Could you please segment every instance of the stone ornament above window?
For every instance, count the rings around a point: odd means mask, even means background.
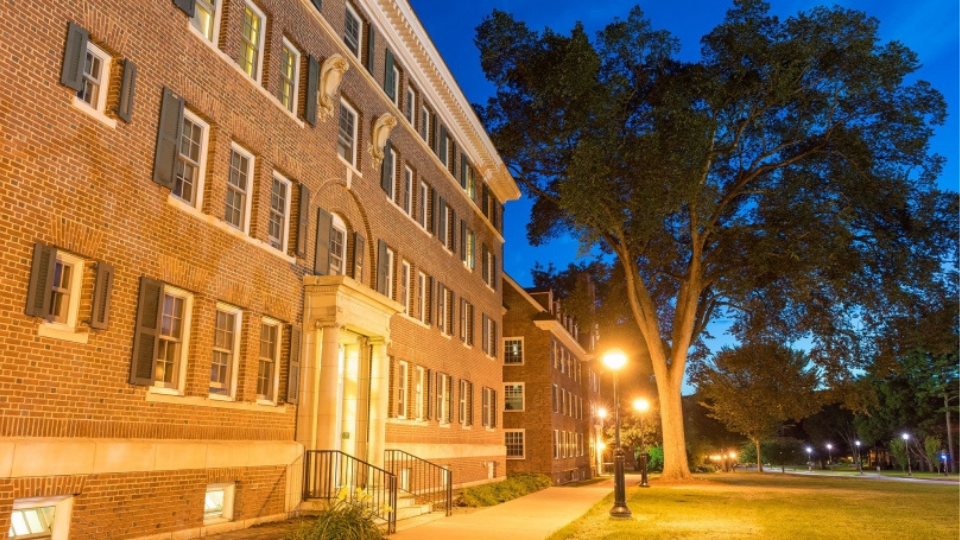
[[[391,113],[385,113],[378,117],[373,126],[369,152],[373,158],[373,163],[374,169],[379,171],[385,155],[384,150],[392,130],[397,124],[397,120]]]
[[[333,115],[338,91],[343,75],[349,68],[349,63],[345,58],[338,54],[334,54],[325,60],[321,68],[320,79],[320,90],[317,97],[318,105],[318,114],[321,121],[325,121]]]

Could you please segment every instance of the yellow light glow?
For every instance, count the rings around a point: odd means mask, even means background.
[[[729,456],[730,456],[731,459],[735,459],[737,458],[737,454],[734,452],[730,452]]]
[[[650,405],[648,400],[641,398],[634,400],[633,405],[636,410],[642,413],[648,410]]]
[[[598,447],[601,452],[606,449],[606,444],[603,442],[598,442]]]
[[[603,362],[610,370],[617,371],[620,369],[626,364],[627,358],[624,352],[616,347],[606,352],[603,357]]]
[[[606,418],[608,414],[607,410],[605,408],[602,408],[598,409],[598,416],[602,419]]]

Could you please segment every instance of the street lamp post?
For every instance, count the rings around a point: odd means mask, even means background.
[[[808,455],[808,471],[812,472],[812,451],[813,451],[812,447],[807,446],[809,447],[806,447],[806,451]]]
[[[638,486],[645,488],[649,488],[650,486],[648,482],[648,461],[645,447],[644,414],[649,407],[649,402],[645,399],[640,398],[635,400],[633,404],[635,409],[639,412],[640,421],[641,443],[641,450],[640,454],[641,464],[641,482]]]
[[[904,441],[906,457],[907,467],[908,473],[908,477],[912,477],[912,472],[911,461],[909,453],[909,434],[903,432],[902,437]]]
[[[863,475],[862,467],[860,451],[861,442],[859,440],[855,440],[855,457],[857,464],[857,470],[860,475]]]
[[[828,464],[829,468],[832,472],[833,469],[832,464],[832,444],[827,442],[826,447],[828,450]]]
[[[943,470],[943,474],[944,476],[948,476],[947,467],[947,455],[945,452],[941,451],[940,457],[942,462]]]
[[[614,454],[615,468],[614,472],[615,476],[614,491],[615,498],[613,507],[610,511],[611,517],[627,519],[631,517],[631,512],[626,505],[625,497],[624,454],[621,444],[620,429],[620,414],[618,387],[618,371],[625,365],[627,360],[625,355],[620,349],[612,349],[603,356],[603,363],[611,370],[613,377],[615,432],[615,447]]]

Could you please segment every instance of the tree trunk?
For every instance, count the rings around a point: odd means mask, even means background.
[[[945,473],[948,468],[951,473],[955,471],[955,459],[951,419],[951,412],[947,394],[944,394],[944,399],[946,423],[946,429],[948,445],[948,459],[945,465]]]
[[[757,467],[758,472],[763,472],[762,458],[761,457],[760,440],[755,438],[754,442],[756,451]]]
[[[664,480],[672,480],[689,479],[691,475],[689,468],[686,450],[681,397],[681,388],[679,384],[675,385],[657,378],[658,397],[660,402],[664,460],[663,471],[660,478]]]

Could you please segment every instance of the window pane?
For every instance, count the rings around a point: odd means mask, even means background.
[[[250,159],[233,149],[231,153],[226,200],[225,221],[238,229],[244,229],[246,203],[245,202],[248,180]]]
[[[346,10],[345,21],[345,26],[344,41],[355,56],[359,57],[360,23],[359,19],[355,16],[349,8]]]
[[[514,385],[506,385],[504,395],[505,402],[504,409],[508,411],[515,410],[523,410],[523,386],[518,384]]]
[[[356,118],[354,113],[341,103],[338,138],[338,154],[351,164],[355,165],[354,158],[354,137]]]
[[[256,78],[258,74],[259,66],[259,52],[261,36],[261,31],[262,19],[248,6],[244,6],[244,17],[242,31],[242,38],[240,58],[240,67],[250,76]]]
[[[278,249],[282,249],[286,234],[285,227],[286,219],[287,197],[287,184],[274,177],[272,184],[270,215],[268,227],[268,239],[271,246]]]
[[[191,23],[203,36],[212,41],[214,28],[215,8],[216,0],[196,0],[195,7],[195,13]]]
[[[522,340],[507,340],[505,343],[505,355],[504,364],[521,364],[523,360],[522,353]]]
[[[223,489],[217,490],[210,490],[206,492],[204,508],[204,514],[206,518],[213,517],[222,516],[223,512],[224,497],[225,493]]]

